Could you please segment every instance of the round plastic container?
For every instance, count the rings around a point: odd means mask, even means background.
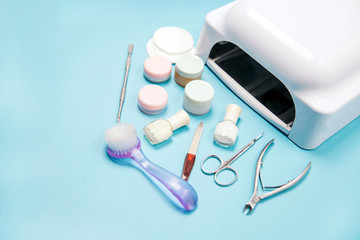
[[[148,58],[147,58],[144,63],[144,75],[147,80],[151,82],[158,83],[166,81],[170,79],[172,68],[172,63],[166,58],[162,56],[153,56]]]
[[[178,58],[175,65],[175,74],[174,78],[177,84],[183,87],[185,87],[187,83],[188,83],[193,80],[200,79],[202,75],[204,67],[204,63],[201,58],[195,55],[183,55]]]
[[[163,87],[156,85],[146,85],[139,90],[138,95],[138,106],[142,112],[149,114],[157,114],[163,111],[166,107],[168,100],[168,95],[166,91]]]
[[[214,89],[208,82],[201,80],[193,80],[186,85],[184,93],[183,104],[184,109],[188,112],[195,115],[203,115],[209,112],[212,102],[214,95]]]

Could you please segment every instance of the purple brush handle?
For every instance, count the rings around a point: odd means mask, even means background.
[[[193,188],[188,182],[175,175],[164,169],[156,165],[146,158],[141,149],[136,148],[132,151],[131,158],[134,160],[148,173],[164,185],[175,197],[181,204],[185,209],[191,211],[196,207],[198,199],[196,191]]]
[[[124,155],[120,156],[115,154],[108,148],[109,155],[116,158],[120,158],[129,157],[136,161],[142,168],[146,172],[156,179],[168,189],[175,198],[179,201],[183,208],[189,211],[193,210],[196,207],[198,200],[197,194],[193,187],[186,181],[164,169],[156,165],[146,158],[141,149],[140,144],[133,149],[129,152]]]

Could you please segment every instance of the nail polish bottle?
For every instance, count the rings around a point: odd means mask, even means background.
[[[143,128],[146,138],[148,139],[150,143],[155,144],[161,143],[169,138],[173,135],[173,131],[190,123],[190,119],[188,115],[184,110],[180,110],[180,111],[176,113],[176,114],[165,120],[163,119],[159,119],[152,122],[147,125]]]
[[[236,124],[240,115],[242,111],[240,107],[241,106],[239,106],[235,104],[229,104],[226,108],[226,113],[223,121],[219,122],[216,127],[214,134],[214,138],[215,142],[223,146],[231,146],[235,144],[238,134],[238,128]]]

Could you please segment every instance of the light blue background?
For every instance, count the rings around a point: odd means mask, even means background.
[[[206,13],[231,1],[202,1],[136,1],[7,1],[1,0],[0,8],[0,239],[12,240],[21,239],[202,239],[360,239],[359,173],[360,167],[359,149],[360,119],[354,121],[315,150],[309,151],[300,149],[231,93],[207,67],[202,78],[214,86],[216,92],[211,112],[203,117],[191,117],[191,125],[175,132],[172,140],[154,147],[143,136],[142,127],[157,118],[166,118],[182,108],[183,89],[175,84],[173,79],[161,85],[169,92],[169,104],[165,112],[157,116],[144,115],[137,107],[136,95],[139,89],[148,83],[143,77],[143,62],[147,57],[145,46],[155,30],[164,26],[176,26],[188,29],[197,43]],[[196,210],[186,214],[177,210],[144,175],[132,167],[113,163],[105,153],[103,132],[115,123],[128,43],[135,45],[122,120],[135,124],[145,153],[153,162],[179,175],[194,131],[200,121],[204,121],[204,131],[194,168],[189,181],[197,191],[200,200]],[[310,172],[301,184],[289,191],[260,203],[251,215],[246,216],[242,211],[252,192],[255,162],[263,146],[272,138],[277,139],[264,158],[263,176],[267,184],[281,184],[298,175],[310,160],[312,164]],[[224,188],[217,186],[212,178],[200,172],[200,162],[206,155],[215,153],[227,158],[263,131],[267,132],[265,137],[232,165],[239,172],[239,179],[234,185]],[[228,103],[238,103],[243,109],[239,123],[239,136],[235,148],[225,149],[213,144],[212,135],[217,122],[221,120]]]

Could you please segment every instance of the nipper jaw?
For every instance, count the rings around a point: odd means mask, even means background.
[[[248,210],[247,214],[250,214],[255,207],[256,205],[261,199],[257,194],[256,191],[252,196],[250,200],[245,206],[243,210],[244,213],[247,209]]]

